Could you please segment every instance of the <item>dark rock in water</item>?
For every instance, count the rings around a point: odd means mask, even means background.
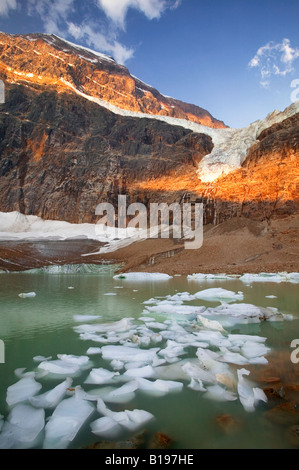
[[[299,447],[299,424],[298,424],[290,427],[286,430],[285,435],[286,442],[293,446],[298,447]]]
[[[263,389],[263,390],[269,400],[276,399],[280,399],[284,398],[285,394],[283,387],[277,388],[271,387],[267,387]]]
[[[216,424],[218,425],[219,429],[226,434],[230,434],[237,431],[240,428],[241,422],[229,414],[220,414],[222,415],[218,415],[215,419]]]
[[[126,440],[122,441],[104,441],[96,442],[84,448],[87,449],[100,449],[105,450],[103,449],[110,450],[128,450],[139,449],[143,448],[145,441],[145,433],[142,433],[138,435]]]
[[[265,412],[264,415],[267,419],[273,423],[285,425],[294,425],[299,423],[299,404],[291,401],[280,404]]]
[[[173,445],[173,441],[170,437],[165,434],[160,432],[156,432],[150,439],[147,446],[147,449],[158,449],[156,450],[169,449]]]

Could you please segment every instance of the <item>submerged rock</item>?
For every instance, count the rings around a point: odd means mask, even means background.
[[[241,425],[241,422],[230,414],[223,414],[216,416],[215,421],[220,430],[226,434],[230,434],[238,431]]]
[[[299,404],[295,402],[287,402],[280,404],[265,412],[264,415],[267,419],[274,423],[278,424],[287,425],[294,425],[299,423]]]

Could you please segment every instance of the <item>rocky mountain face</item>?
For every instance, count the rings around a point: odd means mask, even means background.
[[[152,115],[168,116],[188,120],[214,128],[226,128],[225,123],[214,118],[208,111],[201,108],[163,95],[158,91],[130,74],[127,68],[116,63],[113,58],[70,43],[54,35],[37,34],[25,35],[10,35],[0,33],[0,72],[7,81],[35,84],[42,86],[54,85],[59,89],[75,89],[88,96],[95,97],[125,110],[146,113]]]
[[[203,202],[205,223],[217,223],[239,215],[261,220],[292,214],[298,209],[299,167],[299,107],[294,106],[287,112],[258,126],[240,132],[229,129],[199,108],[164,97],[155,90],[130,76],[129,72],[110,58],[67,43],[54,36],[39,35],[13,36],[0,34],[0,78],[5,82],[6,100],[0,107],[0,211],[6,212],[13,211],[77,223],[96,221],[95,208],[101,202],[110,202],[116,205],[118,194],[126,194],[129,202]],[[225,152],[234,146],[233,160],[243,140],[249,142],[237,164],[210,182],[201,180],[198,169],[208,158],[226,162]],[[113,112],[108,109],[110,105],[118,106]]]

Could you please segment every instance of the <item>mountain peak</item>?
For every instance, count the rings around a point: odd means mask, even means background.
[[[11,35],[0,32],[0,71],[8,82],[19,83],[24,83],[28,86],[55,87],[59,90],[68,86],[68,92],[78,92],[92,98],[98,99],[124,110],[145,114],[172,117],[194,122],[212,128],[227,128],[223,122],[216,119],[206,110],[195,105],[162,95],[159,91],[130,74],[129,70],[124,66],[119,64],[111,57],[83,46],[72,43],[53,34],[38,33],[21,35]]]

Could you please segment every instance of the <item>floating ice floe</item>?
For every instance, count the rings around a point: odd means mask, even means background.
[[[11,411],[3,426],[0,436],[0,449],[28,449],[34,447],[40,443],[40,436],[45,424],[45,411],[42,409],[37,409],[29,405],[23,404],[17,404]]]
[[[116,280],[143,281],[164,281],[172,279],[172,276],[162,273],[158,273],[138,272],[131,272],[129,273],[119,274],[112,277]]]
[[[47,357],[41,356],[34,356],[33,359],[33,361],[38,362],[47,361],[52,359],[52,356]]]
[[[65,396],[68,388],[72,385],[72,379],[68,377],[65,381],[58,385],[53,389],[43,394],[31,397],[29,401],[34,407],[39,408],[50,409],[55,408],[58,404]]]
[[[115,420],[110,417],[106,416],[104,416],[92,422],[90,426],[91,428],[92,433],[93,433],[100,437],[107,439],[113,439],[117,437],[122,431],[121,427]]]
[[[245,283],[260,282],[272,282],[279,283],[284,282],[299,283],[299,273],[292,273],[283,272],[279,273],[267,273],[251,274],[247,273],[241,276],[240,280]]]
[[[98,368],[96,369],[92,369],[89,375],[85,381],[85,383],[90,384],[105,384],[114,383],[114,382],[113,378],[118,375],[119,375],[119,372],[112,372],[103,368]]]
[[[226,301],[226,302],[230,301],[243,300],[244,296],[242,292],[234,293],[236,292],[231,291],[221,288],[209,288],[211,289],[206,289],[198,292],[193,296],[197,299],[212,301]]]
[[[207,391],[204,395],[204,397],[209,398],[216,401],[234,401],[238,399],[237,395],[235,393],[228,390],[217,384],[215,384],[207,387]]]
[[[70,443],[76,436],[79,430],[94,411],[94,407],[87,401],[74,396],[63,400],[56,408],[47,424],[45,428],[45,438],[43,446],[44,449],[63,449],[68,447]]]
[[[164,380],[158,379],[154,381],[149,380],[144,378],[139,378],[135,380],[137,380],[138,386],[138,390],[151,395],[158,396],[163,396],[173,392],[180,392],[183,388],[183,382]]]
[[[36,293],[34,292],[30,292],[28,293],[21,293],[17,295],[21,298],[32,298],[36,297]]]
[[[7,392],[6,401],[9,406],[11,406],[21,402],[24,402],[38,393],[42,387],[41,383],[36,382],[34,378],[34,374],[30,374],[32,375],[27,375],[14,384],[8,387]]]
[[[115,322],[105,323],[99,323],[92,325],[87,324],[87,325],[83,324],[76,327],[74,327],[75,331],[79,333],[96,333],[115,332],[119,332],[126,331],[132,328],[132,325],[131,318],[124,318],[120,320]]]
[[[123,428],[132,432],[136,431],[152,420],[154,419],[154,415],[144,410],[135,409],[131,411],[132,410],[125,410],[121,412],[114,412],[108,409],[105,404],[103,400],[99,397],[97,404],[97,408],[100,413],[105,416],[113,420]],[[94,423],[91,423],[92,428],[94,429]]]
[[[159,313],[167,315],[185,315],[187,316],[201,314],[207,309],[203,306],[196,306],[180,305],[174,304],[170,302],[169,303],[163,302],[165,303],[159,303],[155,306],[147,307],[146,308],[143,313],[152,313],[159,314]]]
[[[156,355],[157,351],[159,351],[159,348],[155,348],[147,350],[140,349],[137,347],[122,346],[118,345],[114,346],[108,345],[110,346],[102,346],[102,355],[103,359],[112,360],[119,360],[120,357],[124,362],[139,361],[143,361],[147,363],[151,363]]]
[[[96,355],[101,354],[101,348],[97,347],[92,347],[88,348],[88,349],[86,353],[88,355]]]
[[[135,392],[139,387],[139,383],[135,380],[133,380],[116,389],[111,390],[104,398],[108,403],[125,403],[132,400],[135,396]]]
[[[42,362],[38,365],[38,369],[41,369],[49,373],[56,375],[62,375],[66,377],[77,375],[80,371],[82,369],[89,367],[89,360],[88,356],[81,356],[65,355],[61,354],[63,355],[58,355],[59,359],[50,361],[46,361]]]
[[[214,274],[195,273],[191,275],[186,276],[189,281],[197,281],[214,280],[218,280],[233,279],[240,276],[234,275],[229,275],[224,273]]]
[[[102,317],[98,315],[74,315],[73,318],[75,322],[80,322],[93,321],[98,319]]]
[[[206,328],[212,330],[220,331],[221,332],[225,332],[225,331],[222,325],[217,321],[210,320],[200,315],[197,315],[197,321],[198,321]]]
[[[205,313],[205,315],[224,315],[241,321],[246,319],[248,320],[258,322],[265,320],[274,321],[279,321],[288,320],[292,318],[291,316],[280,313],[277,308],[269,307],[260,307],[250,304],[238,303],[240,304],[223,304],[217,307],[211,309],[209,308]]]
[[[251,373],[247,370],[243,368],[237,371],[238,379],[238,384],[237,388],[239,396],[240,401],[247,412],[253,412],[258,402],[261,401],[267,403],[267,398],[265,394],[261,389],[253,387],[249,380],[243,377],[248,375]]]
[[[131,368],[127,369],[125,373],[124,374],[124,378],[150,377],[152,377],[154,374],[154,370],[152,366],[148,365],[143,367]]]

